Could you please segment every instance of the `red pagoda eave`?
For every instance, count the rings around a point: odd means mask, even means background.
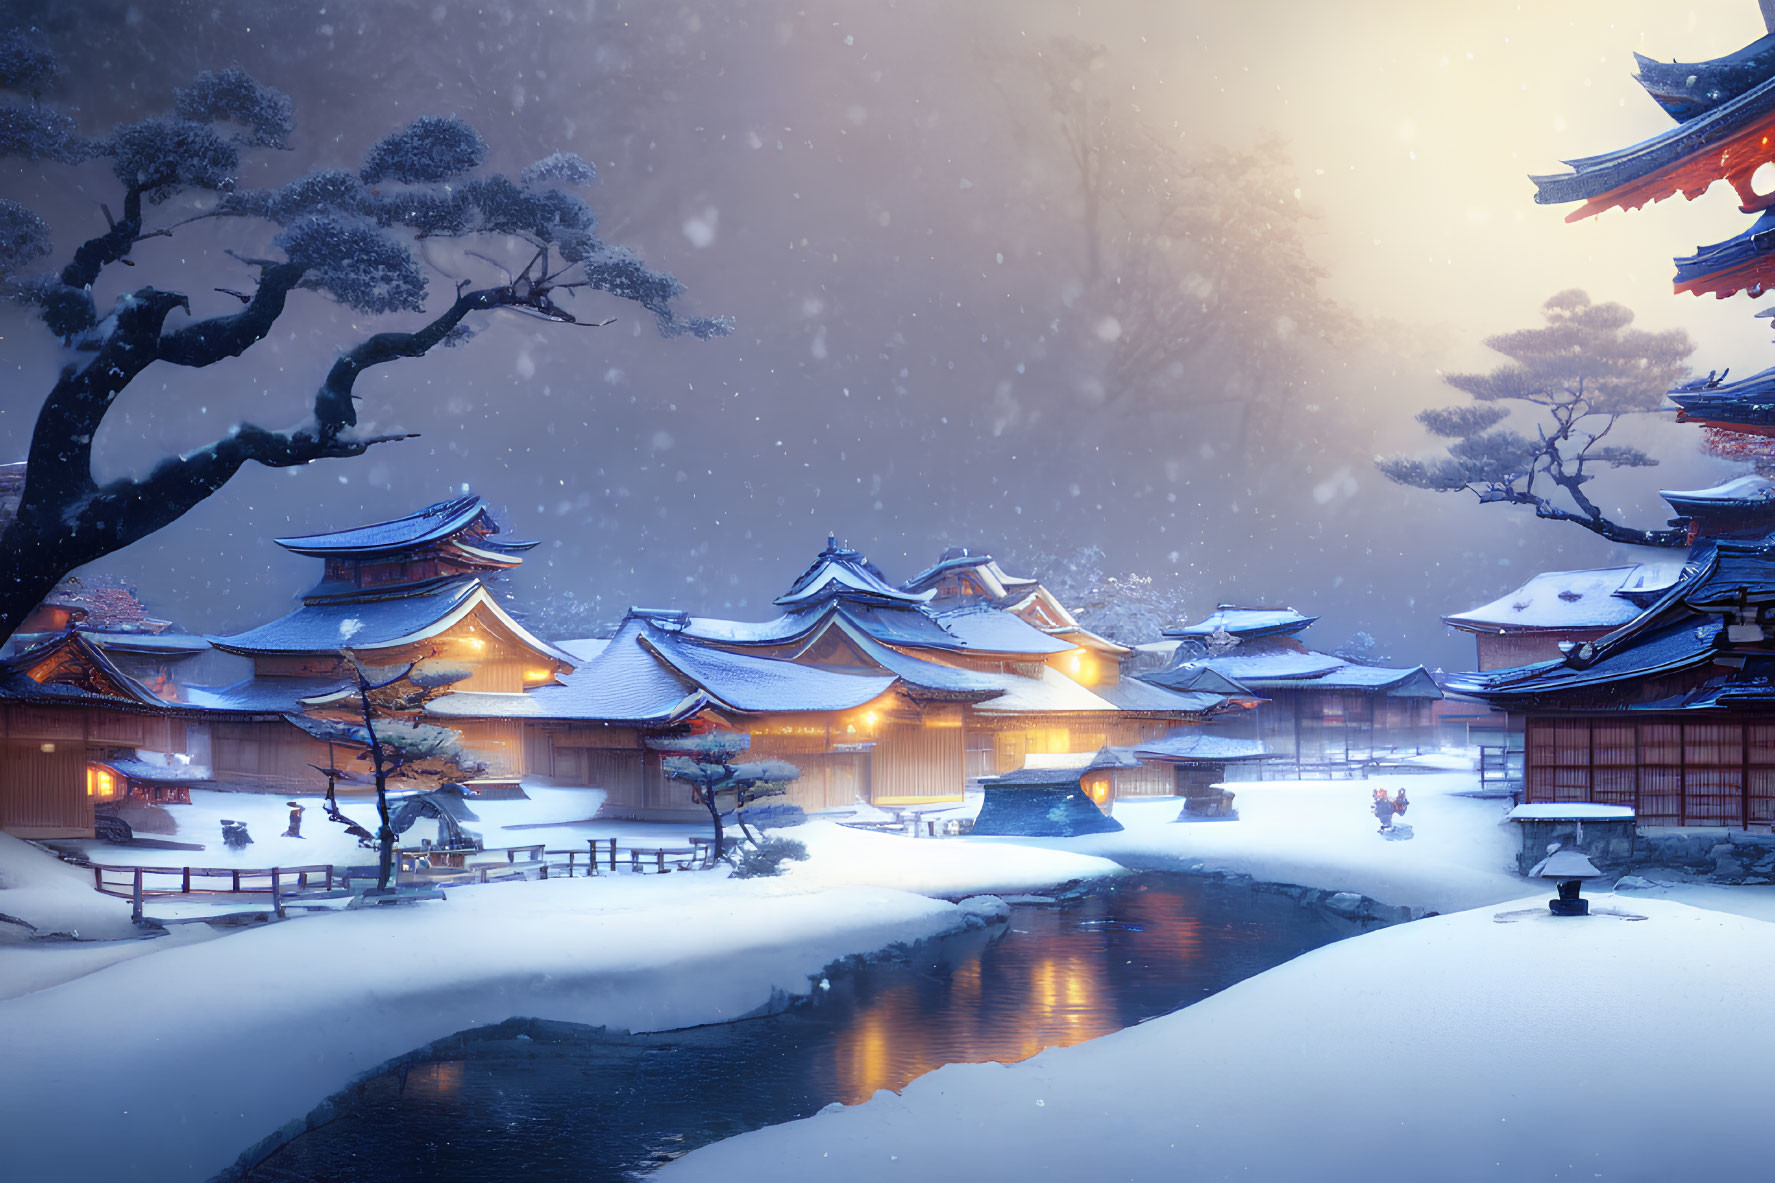
[[[1737,192],[1743,212],[1754,213],[1775,206],[1775,192],[1759,196],[1751,185],[1751,177],[1762,164],[1775,160],[1775,110],[1769,111],[1737,135],[1721,144],[1709,144],[1662,170],[1634,180],[1591,198],[1565,219],[1568,223],[1599,215],[1614,207],[1631,211],[1680,193],[1691,201],[1705,192],[1715,180],[1726,179]]]
[[[1749,290],[1754,295],[1775,284],[1775,254],[1753,259],[1740,265],[1675,284],[1674,293],[1690,293],[1698,296],[1711,294],[1720,299],[1727,298],[1741,291]],[[1771,195],[1767,200],[1775,202],[1775,195]]]
[[[1693,417],[1683,410],[1679,410],[1676,417],[1676,422],[1691,422],[1700,424],[1704,427],[1739,435],[1750,435],[1775,438],[1775,424],[1751,424],[1704,418]]]

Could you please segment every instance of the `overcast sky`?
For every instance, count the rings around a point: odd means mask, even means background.
[[[1770,363],[1769,331],[1750,302],[1672,296],[1670,258],[1743,228],[1730,188],[1574,225],[1532,200],[1527,174],[1659,133],[1670,121],[1632,81],[1632,52],[1691,61],[1732,51],[1763,31],[1754,0],[1672,6],[1635,0],[1436,4],[1399,0],[1091,3],[578,3],[93,3],[32,5],[73,67],[63,96],[91,131],[161,110],[167,89],[201,68],[237,63],[297,98],[295,150],[253,167],[250,183],[356,162],[374,139],[421,113],[455,113],[482,128],[496,167],[512,170],[558,146],[595,160],[604,232],[685,281],[687,312],[732,314],[739,330],[724,342],[663,341],[628,307],[603,331],[499,319],[466,348],[381,371],[361,385],[367,422],[423,432],[423,439],[287,474],[253,468],[173,528],[102,563],[192,629],[230,631],[282,612],[317,573],[264,540],[404,513],[466,485],[489,496],[517,535],[544,540],[513,588],[532,600],[570,589],[609,617],[633,601],[757,618],[834,530],[904,579],[955,540],[1018,556],[1103,545],[1109,567],[1177,584],[1204,614],[1220,599],[1288,604],[1323,616],[1311,637],[1327,647],[1364,628],[1395,658],[1454,666],[1471,654],[1436,618],[1492,599],[1540,569],[1623,562],[1620,548],[1514,510],[1385,486],[1371,466],[1375,451],[1430,449],[1409,416],[1453,399],[1437,373],[1492,364],[1479,339],[1536,322],[1541,301],[1564,287],[1629,304],[1648,328],[1685,327],[1701,345],[1693,363],[1748,374]],[[1227,474],[1195,460],[1217,425],[1185,416],[1159,431],[1106,420],[1077,449],[1057,445],[1054,421],[1100,417],[1083,404],[993,436],[989,408],[1017,337],[985,276],[1030,244],[1001,241],[1031,198],[1009,184],[1048,116],[992,89],[979,62],[1007,60],[1058,33],[1104,44],[1132,104],[1194,143],[1249,146],[1268,131],[1286,138],[1327,299],[1392,328],[1324,371],[1344,418],[1313,448]],[[120,472],[204,440],[239,417],[293,422],[336,349],[374,328],[312,297],[248,358],[198,374],[153,372],[130,390],[100,444],[101,462]],[[186,283],[203,310],[244,275],[223,249],[256,247],[253,228],[233,226],[144,243],[128,282]],[[1699,433],[1664,422],[1639,429],[1667,463],[1599,485],[1611,509],[1636,522],[1662,524],[1657,488],[1695,487],[1732,470],[1695,452]],[[51,217],[62,250],[101,224],[97,202],[117,200],[101,167],[54,172],[6,161],[0,187]],[[9,313],[0,348],[17,375],[0,395],[0,441],[17,454],[61,356],[37,326]],[[1322,431],[1304,408],[1280,432],[1312,438]],[[1005,281],[1002,302],[1043,298]]]

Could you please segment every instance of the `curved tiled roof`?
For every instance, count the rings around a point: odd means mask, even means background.
[[[332,532],[275,539],[277,544],[297,554],[322,557],[352,554],[365,555],[397,553],[442,540],[469,527],[487,513],[480,496],[465,495],[431,505],[400,518]],[[496,551],[528,550],[538,544],[528,541],[506,542],[483,538],[476,543],[483,548]],[[488,516],[486,523],[490,533],[498,533],[498,528]]]

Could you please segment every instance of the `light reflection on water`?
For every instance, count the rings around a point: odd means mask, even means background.
[[[504,1176],[519,1170],[529,1180],[625,1180],[700,1144],[813,1113],[830,1102],[859,1103],[950,1062],[1021,1061],[1049,1047],[1077,1044],[1170,1011],[1359,928],[1276,894],[1173,875],[1149,874],[1061,906],[1018,906],[1008,924],[928,943],[898,959],[845,969],[801,1006],[768,1018],[652,1035],[608,1036],[573,1026],[516,1022],[460,1038],[430,1061],[379,1076],[336,1100],[342,1117],[293,1141],[246,1176],[258,1183],[426,1180]]]

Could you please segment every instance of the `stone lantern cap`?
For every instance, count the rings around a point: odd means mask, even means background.
[[[1529,876],[1559,881],[1582,880],[1600,878],[1604,876],[1584,853],[1578,850],[1556,849],[1529,871]]]

